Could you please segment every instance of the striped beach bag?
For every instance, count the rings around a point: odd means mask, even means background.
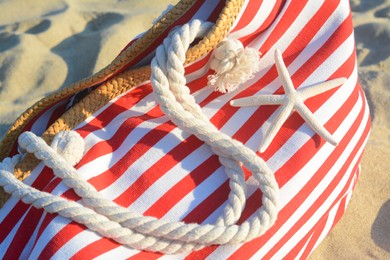
[[[348,0],[303,1],[299,0],[182,0],[177,5],[169,7],[150,29],[129,43],[113,62],[98,73],[38,102],[15,121],[1,143],[0,166],[1,206],[0,213],[0,258],[9,259],[91,259],[287,259],[306,258],[328,233],[342,216],[350,199],[360,171],[360,161],[370,128],[369,112],[364,94],[358,82],[352,21]]]

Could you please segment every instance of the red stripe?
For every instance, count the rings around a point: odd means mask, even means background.
[[[266,236],[261,237],[256,241],[252,241],[248,243],[248,247],[252,246],[256,243],[262,243],[266,237],[273,235],[277,228],[287,221],[288,216],[287,212],[295,212],[297,207],[302,204],[305,199],[318,184],[320,182],[343,152],[348,143],[355,133],[361,122],[366,107],[364,107],[351,129],[322,166],[313,177],[298,194],[283,210],[279,216],[280,217],[275,224],[275,226],[270,229]],[[355,156],[357,151],[365,140],[365,136],[368,129],[367,127],[364,133],[345,164],[340,170],[332,181],[316,201],[294,225],[289,230],[277,244],[272,247],[265,257],[265,258],[269,258],[279,250],[281,246],[283,246],[300,228],[318,209],[338,184],[345,173],[352,160]],[[238,251],[245,251],[245,249],[249,250],[246,245]]]
[[[81,129],[79,133],[83,135],[83,130],[86,134],[85,129],[91,128],[90,125],[94,125],[96,128],[96,124],[103,122],[110,122],[109,118],[112,118],[112,114],[119,113],[120,109],[122,113],[128,107],[130,107],[138,102],[139,98],[145,96],[151,92],[151,88],[144,87],[146,88],[137,88],[132,91],[133,95],[129,95],[122,99],[121,100],[120,104],[109,106],[113,109],[107,109],[101,114],[106,120],[99,121],[102,119],[100,117],[95,120],[91,120],[90,124]],[[21,217],[30,205],[27,205],[19,201],[18,203],[11,211],[6,217],[2,223],[0,223],[0,228],[5,228],[2,230],[9,230],[6,232],[1,232],[0,236],[1,242],[5,237],[5,235],[9,233],[14,225],[13,223]],[[34,187],[40,190],[48,190],[44,187],[52,180],[53,176],[51,170],[45,167],[36,180],[32,185]],[[75,195],[73,190],[72,190],[64,194],[65,197],[74,197]],[[82,161],[83,163],[79,163],[78,168],[89,160],[88,152],[85,157]],[[30,214],[27,214],[25,222],[29,223]],[[56,185],[60,182],[57,178]]]
[[[86,164],[91,162],[97,158],[115,151],[120,147],[129,134],[141,124],[146,121],[157,117],[155,116],[161,113],[157,107],[156,107],[150,111],[146,114],[136,117],[131,117],[127,119],[119,126],[115,134],[109,139],[100,141],[90,148],[86,153],[83,158],[78,165],[78,168]],[[89,181],[93,182],[94,178]]]
[[[277,40],[279,40],[286,31],[286,28],[290,27],[293,21],[297,20],[296,19],[299,15],[308,2],[307,1],[293,0],[292,0],[289,5],[287,9],[283,15],[283,17],[273,30],[273,32],[267,39],[264,43],[262,47],[262,49],[267,50],[271,49],[271,48]],[[260,51],[264,54],[266,52]]]
[[[110,251],[111,250],[120,246],[118,243],[110,239],[106,238],[102,238],[98,240],[89,244],[80,250],[70,258],[73,259],[92,259],[95,257]]]
[[[88,132],[94,129],[93,128],[92,126],[91,128],[91,122],[83,129],[86,130],[85,128],[89,127]],[[95,125],[96,129],[98,129],[104,127],[104,125],[100,124],[96,124],[98,125]],[[102,121],[98,120],[95,120],[95,123],[97,122],[101,123],[99,122],[108,122],[111,120],[106,120]],[[93,185],[93,180],[92,179],[90,180]],[[105,112],[109,109],[107,109],[103,112]],[[69,193],[72,193],[72,191],[69,191]],[[118,112],[119,111],[116,111],[116,115]],[[108,113],[111,115],[112,115],[112,113]],[[69,194],[64,194],[65,196]],[[80,166],[81,166],[81,164],[77,165]],[[82,133],[81,129],[80,132]],[[181,20],[183,18],[182,16]],[[202,1],[198,2],[199,3]],[[106,114],[108,114],[107,112]],[[103,173],[102,175],[104,175]]]
[[[37,243],[38,239],[41,235],[44,230],[44,227],[46,227],[56,215],[57,214],[53,214],[47,213],[46,212],[40,217],[43,217],[43,221],[42,221],[40,226],[37,226],[38,232],[34,242],[34,244],[32,248],[36,248],[35,247]],[[48,215],[51,215],[49,218]]]
[[[309,255],[314,249],[314,248],[320,237],[323,233],[323,228],[321,229],[319,228],[317,232],[313,234],[313,236],[310,240],[301,257],[303,258],[307,258]],[[345,196],[341,202],[338,208],[338,210],[336,216],[332,221],[333,221],[333,226],[339,221],[344,214],[345,212],[346,202],[347,196]],[[358,167],[359,161],[355,167],[355,168]]]
[[[305,248],[306,249],[308,245],[306,245],[312,241],[313,241],[317,234],[319,236],[324,228],[325,228],[327,221],[328,220],[327,215],[324,215],[318,223],[306,234],[288,254],[283,257],[286,259],[307,259],[302,257],[302,256],[298,258],[299,253]]]
[[[341,198],[341,202],[339,203],[340,200],[335,200],[332,205],[321,218],[313,227],[303,239],[299,241],[299,243],[284,257],[287,259],[296,259],[298,255],[304,250],[303,254],[301,255],[301,259],[306,259],[309,253],[313,250],[315,245],[323,233],[328,221],[334,221],[340,218],[344,214],[346,194]],[[349,189],[351,185],[351,176],[354,176],[360,160],[359,159],[352,171],[350,178],[350,182],[349,180],[344,187],[344,189]],[[338,210],[336,215],[334,219],[329,220],[329,215],[331,210],[332,210],[337,206]]]
[[[159,253],[147,252],[144,252],[137,254],[127,259],[136,260],[152,260],[157,259],[163,255]]]
[[[251,42],[257,38],[259,34],[265,31],[270,26],[271,26],[274,21],[280,13],[285,4],[286,0],[277,0],[275,4],[272,11],[266,19],[261,26],[252,33],[245,36],[239,39],[244,43],[247,44]]]
[[[118,115],[126,111],[138,103],[141,99],[145,97],[152,92],[152,88],[151,88],[150,84],[146,84],[141,87],[137,87],[130,91],[125,95],[120,98],[113,103],[109,103],[104,110],[84,126],[79,128],[77,132],[84,138],[89,134],[94,131],[101,129],[107,126],[111,122],[113,115]]]
[[[276,232],[288,219],[290,215],[289,212],[295,212],[297,208],[306,198],[316,186],[316,185],[324,176],[328,172],[320,169],[314,174],[312,179],[308,181],[298,194],[280,211],[279,216],[274,226],[263,236],[245,245],[236,252],[234,255],[247,254],[247,258],[255,253],[254,249],[250,249],[257,244],[264,244],[269,237],[273,236]],[[343,144],[339,144],[327,160],[323,165],[328,165],[328,167],[333,164],[332,162],[338,158],[339,154],[341,154],[346,144],[352,137],[355,132],[364,113],[363,109],[359,115],[354,124],[343,139],[344,140]],[[291,171],[286,171],[282,166],[275,174],[280,187],[282,188],[287,181],[282,179],[284,174],[290,173],[290,177],[287,179],[292,179],[291,172],[294,175],[307,163],[299,160],[297,165],[291,165]],[[356,90],[354,93],[344,105],[340,109],[335,116],[345,118],[345,113],[348,113],[356,102]],[[313,151],[309,147],[314,145],[310,142],[309,142],[296,153],[294,157],[289,160],[290,162],[295,160],[295,157],[302,156],[304,151]],[[256,196],[259,196],[259,192],[254,194],[247,200],[249,201]],[[317,148],[320,149],[324,142]]]
[[[24,132],[25,131],[30,131],[32,127],[38,120],[42,120],[41,116],[47,111],[51,109],[53,109],[54,106],[59,105],[57,104],[61,102],[64,100],[60,100],[48,106],[41,111],[36,114],[38,115],[33,116],[30,120],[22,129],[20,133]],[[11,150],[8,156],[12,156],[18,154],[17,148],[18,146],[17,140],[15,140],[15,142],[12,146]]]
[[[185,75],[188,75],[197,71],[201,69],[204,69],[208,62],[211,56],[211,52],[204,57],[189,65],[185,66]],[[191,89],[192,89],[189,85],[188,87]]]
[[[164,156],[153,166],[147,170],[115,200],[115,202],[126,207],[130,206],[139,196],[163,175],[168,171],[174,167],[178,162],[182,160],[186,157],[193,152],[194,148],[198,148],[200,141],[194,136],[192,134],[189,138],[174,148]],[[166,132],[173,130],[176,126],[172,124],[171,129]],[[158,134],[150,132],[152,137]],[[144,148],[148,149],[151,147],[147,146]],[[167,126],[166,124],[162,126]]]
[[[71,239],[81,232],[82,231],[86,229],[85,226],[74,222],[69,223],[66,227],[70,227],[68,228],[64,228],[59,231],[50,241],[40,254],[38,259],[48,259],[52,257],[57,251]]]
[[[215,203],[215,201],[213,201],[213,205],[212,207],[221,205],[219,203]],[[228,112],[227,114],[225,110],[225,109],[223,109],[224,115],[229,116]],[[309,27],[305,27],[308,28],[309,31],[313,32],[312,28],[309,29]],[[314,35],[316,32],[311,35],[315,36]],[[251,118],[256,118],[255,116]],[[321,18],[319,21],[321,22]],[[263,111],[262,111],[263,113],[265,112]],[[242,130],[244,128],[243,126]],[[326,45],[325,48],[327,47]],[[322,57],[324,57],[323,55]],[[214,123],[216,123],[215,121]],[[246,128],[245,130],[247,130]],[[242,139],[241,141],[243,141]],[[310,38],[309,39],[310,41]],[[276,73],[276,70],[275,71]]]
[[[290,159],[287,163],[283,168],[283,172],[288,172],[295,173],[294,169],[296,168],[291,165],[293,161],[294,166],[297,166],[299,162],[303,162],[311,158],[312,154],[308,153],[301,154],[297,153],[294,157],[296,159]],[[348,61],[343,65],[339,69],[331,78],[336,77],[342,73],[343,75],[352,73],[354,66],[355,62],[353,54]],[[257,120],[262,120],[258,118],[264,116],[262,115],[268,116],[266,108],[268,107],[262,107],[261,112],[256,115],[254,115],[250,118],[254,118]],[[292,122],[293,126],[297,120],[300,124],[304,123],[300,116],[296,115],[295,118],[293,114],[292,118],[285,123]],[[246,130],[242,131],[243,135],[241,135],[241,141],[246,142],[246,140],[242,137],[247,137],[245,132],[247,131],[250,132],[249,124],[248,126],[240,128]],[[285,174],[284,181],[290,180],[291,176]],[[266,151],[268,152],[268,156],[264,156],[266,160],[272,157],[270,152]],[[304,71],[306,71],[306,66],[310,67],[311,65],[306,63],[302,69]],[[291,137],[291,134],[286,134],[283,137],[287,139]],[[315,109],[316,111],[320,104],[324,102],[317,102]],[[218,206],[220,201],[214,201],[212,204]],[[343,115],[337,118],[343,119],[347,115]],[[301,125],[297,126],[295,125],[293,129],[298,129]],[[319,98],[323,99],[326,97],[322,94]],[[234,137],[239,139],[238,132]],[[326,45],[324,45],[323,48],[330,48]],[[317,148],[312,149],[308,151],[315,151]],[[291,130],[286,131],[284,127],[283,130],[285,133]],[[272,154],[278,149],[273,149]],[[279,181],[277,182],[281,185],[284,184]],[[331,122],[336,121],[333,117]],[[316,61],[321,64],[323,62]],[[345,110],[343,111],[347,112],[350,110]],[[277,143],[280,147],[281,143]],[[277,140],[281,137],[279,136],[276,140]],[[254,211],[256,208],[253,208]]]
[[[90,179],[89,182],[97,188],[95,189],[101,190],[106,188],[110,185],[117,180],[118,177],[122,175],[127,169],[147,151],[159,141],[163,137],[176,127],[170,122],[167,124],[160,125],[155,128],[155,132],[149,132],[142,138],[140,140],[137,145],[132,147],[118,162],[105,172],[97,176]]]
[[[253,95],[274,80],[277,76],[276,66],[272,66],[268,72],[257,82],[246,90],[241,92],[234,97],[234,99]],[[283,19],[280,20],[277,26],[284,33],[288,29],[295,19],[297,15],[303,8],[302,3],[307,3],[304,1],[298,1],[297,5],[291,4],[283,15]],[[221,125],[220,121],[227,121],[227,119],[231,117],[233,113],[237,112],[238,108],[230,106],[227,102],[211,119],[211,121],[215,126]],[[214,92],[199,105],[203,106],[209,103],[224,94],[218,92]],[[274,44],[279,40],[280,36],[274,37],[277,32],[276,29],[268,36],[267,41],[270,42],[272,38],[272,42]],[[308,31],[306,37],[313,37],[315,33],[311,30],[312,31]],[[260,49],[260,53],[266,53],[267,49],[263,45]],[[286,50],[285,55],[289,57]],[[292,5],[296,8],[291,8],[291,5]],[[288,66],[288,62],[285,64]]]
[[[285,183],[289,180],[310,160],[313,155],[307,152],[310,151],[313,153],[322,146],[326,142],[322,141],[319,147],[309,141],[282,167],[275,173],[279,187],[283,187]],[[294,202],[294,198],[290,203],[283,208],[279,214],[277,223],[269,230],[260,244],[264,242],[276,232],[275,228],[285,222],[291,214],[286,213],[289,212],[294,212],[295,208],[291,208],[291,206],[301,205],[301,201]],[[261,204],[261,198],[262,194],[258,189],[251,197],[247,199],[246,207],[240,220],[241,223],[254,213]],[[356,90],[338,111],[329,122],[337,121],[341,118],[345,118],[356,102],[358,97]],[[309,192],[304,189],[302,189],[295,199],[303,200]],[[334,123],[328,127],[333,130],[339,125]],[[254,253],[250,253],[249,248],[242,249],[242,252],[247,252],[252,255]],[[210,207],[215,204],[218,206],[221,202],[218,200],[213,202],[213,203]],[[191,257],[196,258],[197,256],[196,252],[191,255]],[[237,253],[237,257],[241,257],[241,253]],[[213,250],[209,250],[208,254],[211,254]],[[250,247],[256,247],[252,243]],[[298,195],[302,193],[302,197]],[[290,163],[288,162],[296,162],[297,163]],[[246,248],[246,245],[242,246]]]
[[[34,245],[36,245],[36,243],[41,236],[43,232],[53,219],[58,216],[57,214],[53,214],[48,213],[46,214],[47,215],[43,214],[40,215],[45,215],[44,218],[42,222],[40,227],[35,227],[35,229],[37,228],[39,229],[37,235],[36,241],[35,241]],[[50,183],[42,190],[49,193],[50,193],[56,188],[61,181],[62,180],[56,177],[50,181]],[[26,217],[24,221],[29,225],[31,223],[30,218]],[[54,240],[61,241],[62,241],[60,235],[57,234],[55,235],[59,237]],[[71,197],[61,196],[68,199],[72,199],[76,199]],[[50,169],[46,167],[47,171],[47,172],[52,173]],[[47,254],[51,249],[49,248],[45,254]],[[36,218],[38,219],[44,216],[40,216]],[[78,224],[77,224],[78,227],[83,226]],[[71,222],[74,224],[76,223]],[[26,235],[25,233],[22,234]],[[28,234],[27,237],[29,237]]]
[[[234,32],[242,29],[248,25],[255,17],[257,14],[259,10],[261,5],[263,4],[263,0],[259,0],[257,1],[249,1],[243,13],[240,18],[239,22],[237,23],[235,27],[231,32]]]
[[[210,172],[215,172],[220,165],[217,156],[212,156],[192,171],[184,178],[176,184],[169,190],[150,207],[145,213],[145,215],[152,215],[158,218],[162,218],[169,210],[194,189],[201,183],[210,176]]]
[[[18,221],[31,206],[31,205],[26,204],[21,201],[18,201],[17,203],[7,215],[4,219],[0,224],[0,230],[2,230],[2,232],[0,232],[0,243],[2,243],[6,237],[11,231]],[[33,183],[31,186],[35,187],[36,189],[43,190],[47,183],[52,179],[53,175],[50,169],[46,167],[45,167],[37,178]],[[25,217],[29,217],[28,213]]]
[[[301,33],[294,40],[286,50],[283,56],[287,57],[286,64],[291,64],[294,60],[311,40],[317,32],[312,30],[312,26],[321,27],[332,13],[337,6],[337,2],[335,1],[335,5],[331,8],[327,5],[323,5],[318,12],[303,29]],[[341,37],[338,33],[330,38],[323,46],[320,51],[322,55],[314,55],[306,62],[304,66],[291,77],[295,86],[301,85],[314,71],[319,66],[328,58],[347,37],[346,35]],[[275,111],[279,107],[275,106],[261,106],[245,123],[241,129],[233,137],[243,142],[249,136],[251,137]],[[285,126],[280,130],[267,150],[262,157],[266,160],[272,156],[296,131],[305,121],[295,112],[286,122]],[[312,99],[305,102],[312,111],[317,110],[320,105],[324,103],[331,94],[332,90],[323,95],[319,95]],[[268,81],[264,83],[263,79],[257,83],[261,86],[267,86],[274,77],[264,77]],[[345,75],[348,73],[339,68],[340,73],[331,76],[334,77],[339,77],[339,75]],[[276,92],[283,93],[283,88],[279,88]],[[239,96],[249,96],[254,94],[250,94],[246,93]],[[313,137],[318,140],[321,138],[317,135]],[[354,64],[350,65],[352,71]],[[276,72],[276,68],[271,71]],[[299,41],[303,44],[301,47]],[[350,68],[347,69],[349,74]],[[334,42],[335,38],[338,40]],[[249,91],[252,92],[253,88]]]
[[[39,221],[39,216],[43,213],[43,209],[38,209],[31,207],[30,208],[27,214],[28,214],[28,220],[26,216],[25,219],[29,221],[23,221],[19,227],[17,231],[4,256],[4,259],[18,259],[23,250],[25,246],[28,242],[35,229],[36,226]]]

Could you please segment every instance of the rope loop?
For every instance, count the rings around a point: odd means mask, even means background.
[[[65,185],[74,190],[82,198],[82,203],[67,200],[61,197],[37,190],[16,179],[13,174],[13,170],[21,155],[5,159],[0,165],[0,185],[9,193],[27,203],[51,213],[56,213],[84,225],[103,236],[135,249],[171,254],[186,253],[211,245],[235,244],[247,242],[261,235],[275,222],[278,212],[279,190],[273,174],[264,161],[241,143],[222,133],[210,122],[185,85],[184,68],[185,54],[191,43],[197,37],[204,36],[213,24],[194,20],[177,29],[168,36],[157,50],[151,66],[152,70],[151,80],[156,99],[164,113],[179,127],[196,136],[207,144],[219,157],[220,162],[225,168],[231,190],[228,202],[222,215],[215,224],[200,225],[195,223],[171,222],[133,212],[105,198],[90,184],[79,176],[73,166],[81,159],[84,149],[83,139],[74,131],[59,132],[50,147],[42,138],[30,132],[23,133],[18,140],[21,149],[31,153],[51,168],[56,176],[62,178]],[[246,184],[241,164],[250,169],[263,193],[261,209],[240,225],[236,224],[245,206],[246,196]]]

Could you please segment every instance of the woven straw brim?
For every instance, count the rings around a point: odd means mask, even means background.
[[[21,115],[12,126],[0,144],[0,160],[3,160],[9,154],[19,135],[22,130],[31,119],[47,107],[83,89],[102,84],[66,112],[47,129],[41,137],[50,145],[56,133],[66,130],[72,129],[90,116],[112,99],[121,94],[146,81],[150,78],[150,67],[146,67],[127,71],[123,71],[130,62],[140,53],[149,47],[156,39],[191,7],[197,1],[191,0],[186,1],[181,1],[169,12],[165,15],[139,39],[119,56],[108,66],[94,75],[78,82],[65,89],[58,92],[38,102]],[[189,49],[186,54],[186,63],[190,63],[204,56],[216,47],[226,36],[230,30],[245,0],[228,0],[216,23],[208,34],[194,46]],[[27,154],[25,158],[15,168],[15,176],[20,180],[25,179],[31,171],[40,162],[31,154]],[[9,196],[0,188],[0,209]]]

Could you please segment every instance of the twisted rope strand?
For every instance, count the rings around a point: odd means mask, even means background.
[[[209,120],[203,113],[200,106],[196,103],[194,97],[191,95],[188,87],[183,87],[186,83],[186,79],[184,75],[184,68],[183,64],[186,58],[185,54],[191,42],[197,37],[202,37],[211,28],[213,24],[209,22],[194,21],[177,29],[166,38],[161,46],[157,47],[156,57],[162,65],[161,69],[167,76],[170,88],[176,99],[184,109],[200,119],[207,121]],[[218,149],[211,147],[212,151],[219,156],[219,160],[224,167],[229,180],[230,192],[228,198],[228,203],[223,210],[223,214],[217,219],[216,224],[225,226],[235,224],[239,219],[245,207],[246,201],[246,191],[247,189],[244,174],[240,164]],[[168,52],[172,55],[167,55]]]
[[[263,160],[252,151],[239,142],[222,133],[204,117],[200,116],[201,110],[198,106],[191,106],[193,111],[188,111],[178,100],[176,92],[180,93],[181,97],[189,95],[189,91],[187,87],[179,82],[174,82],[175,78],[170,70],[184,71],[184,68],[176,68],[177,63],[175,58],[170,56],[175,56],[175,51],[180,52],[176,47],[180,46],[177,42],[165,47],[165,43],[158,48],[161,48],[157,55],[166,55],[163,57],[157,57],[153,59],[151,64],[152,70],[151,81],[156,98],[162,110],[177,126],[186,130],[211,146],[214,151],[228,151],[230,157],[242,162],[247,168],[251,170],[254,177],[259,183],[260,188],[263,192],[263,206],[258,210],[256,218],[248,221],[253,224],[251,232],[261,234],[273,224],[276,219],[277,214],[278,194],[278,186],[272,173]],[[188,26],[191,28],[202,27],[202,22],[198,20],[190,21]],[[172,39],[178,39],[179,35],[178,31]],[[170,59],[176,62],[169,63]],[[258,221],[263,224],[258,226]],[[172,92],[172,85],[175,86]],[[185,30],[186,26],[181,29]],[[175,50],[172,46],[175,46]],[[177,90],[178,88],[183,90]]]
[[[91,209],[83,206],[76,202],[67,200],[59,196],[56,196],[49,193],[40,191],[33,188],[16,179],[12,173],[16,163],[20,160],[21,156],[18,155],[11,158],[6,158],[0,165],[0,184],[6,192],[37,208],[41,208],[50,213],[56,213],[63,217],[71,219],[76,222],[85,225],[89,229],[97,232],[104,237],[111,238],[120,243],[136,249],[161,252],[168,254],[178,254],[200,249],[200,247],[189,243],[178,242],[167,239],[156,238],[152,236],[146,236],[134,232],[130,229],[122,227],[120,224],[110,220],[107,217],[97,213]]]
[[[20,157],[9,158],[0,163],[0,185],[4,187],[7,192],[38,208],[43,208],[51,213],[56,213],[82,224],[104,236],[111,238],[118,242],[136,249],[161,252],[167,254],[175,254],[198,250],[205,246],[217,244],[233,244],[247,242],[263,234],[276,220],[278,200],[278,186],[272,173],[264,161],[251,150],[239,142],[222,133],[212,124],[208,120],[194,100],[185,84],[184,76],[176,76],[184,74],[183,59],[183,54],[197,35],[204,33],[210,25],[193,19],[189,24],[174,32],[167,38],[157,52],[157,57],[153,59],[151,81],[157,100],[165,114],[179,127],[193,134],[209,145],[218,156],[230,180],[231,192],[229,196],[229,202],[224,211],[223,216],[219,218],[216,225],[185,224],[184,222],[170,222],[133,213],[111,201],[106,199],[90,184],[78,176],[77,172],[69,162],[76,163],[77,159],[68,157],[73,151],[65,152],[62,157],[58,152],[63,153],[63,145],[68,145],[73,150],[82,148],[72,143],[78,138],[82,139],[73,130],[67,133],[73,136],[65,138],[64,134],[59,135],[53,146],[57,151],[47,145],[43,140],[28,132],[21,135],[19,140],[20,146],[40,159],[60,177],[68,187],[73,188],[82,199],[86,207],[74,201],[68,201],[60,197],[44,192],[39,191],[20,182],[12,174],[15,164]],[[245,204],[245,196],[246,184],[240,163],[244,164],[252,173],[263,193],[262,201],[263,205],[254,215],[240,225],[233,224],[238,220]],[[64,138],[69,141],[62,142]],[[175,55],[176,51],[180,56]]]

